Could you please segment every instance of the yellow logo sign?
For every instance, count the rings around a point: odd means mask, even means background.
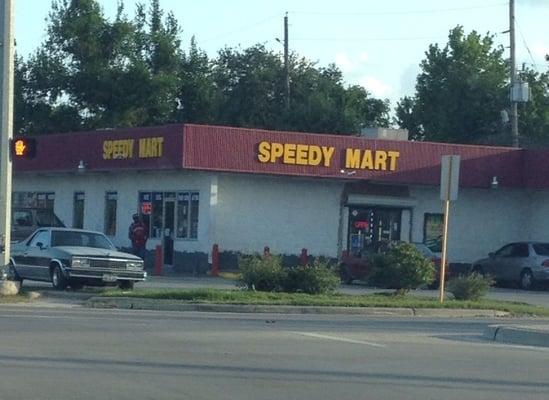
[[[330,167],[333,161],[337,162],[339,157],[334,157],[336,148],[332,146],[324,146],[288,143],[279,143],[263,141],[259,144],[257,158],[260,163],[276,163],[291,164],[309,166],[319,166]],[[397,171],[397,162],[400,155],[399,151],[371,149],[364,149],[346,148],[343,157],[344,167],[347,169],[353,169],[389,171]]]
[[[142,138],[137,140],[131,139],[107,140],[103,142],[103,159],[106,160],[127,159],[131,159],[137,156],[142,159],[145,158],[158,158],[163,156],[164,137],[150,137],[148,138]]]

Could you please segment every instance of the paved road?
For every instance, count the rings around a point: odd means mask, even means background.
[[[0,314],[0,399],[286,399],[506,399],[548,399],[547,366],[549,350],[490,343],[481,338],[483,329],[494,320],[448,320],[375,318],[332,316],[241,315],[153,312],[110,310],[54,309],[35,307],[1,306]]]

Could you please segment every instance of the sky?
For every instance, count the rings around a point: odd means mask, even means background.
[[[226,46],[245,48],[260,43],[277,52],[284,50],[277,39],[283,40],[283,17],[288,12],[290,50],[322,67],[334,63],[342,70],[345,83],[362,85],[376,97],[390,99],[392,108],[403,95],[414,95],[415,80],[429,45],[437,43],[442,47],[446,44],[449,31],[457,25],[462,25],[467,33],[474,30],[482,34],[496,34],[495,42],[508,48],[510,35],[503,32],[509,29],[508,0],[341,0],[337,1],[313,0],[282,0],[274,1],[252,0],[159,0],[164,11],[172,11],[182,27],[181,37],[184,49],[188,48],[190,38],[194,36],[199,47],[211,57],[215,57],[218,50]],[[549,53],[549,0],[516,0],[516,24],[517,66],[524,64],[540,72],[548,70],[549,64],[543,57]],[[27,57],[46,39],[47,16],[52,7],[50,0],[13,0],[15,5],[15,32],[18,54]],[[114,18],[117,0],[99,0],[107,17]],[[134,17],[136,0],[124,0],[127,16]]]

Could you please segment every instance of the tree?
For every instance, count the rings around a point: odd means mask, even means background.
[[[211,63],[206,53],[198,48],[195,38],[192,37],[188,54],[183,52],[179,78],[180,84],[178,98],[178,109],[176,113],[176,119],[182,122],[205,123],[215,123],[216,97],[216,89],[212,72]]]
[[[430,45],[425,58],[421,63],[421,71],[417,79],[415,96],[403,98],[396,107],[397,121],[401,127],[409,129],[412,138],[446,142],[476,143],[492,135],[501,135],[503,131],[500,121],[501,111],[506,108],[508,101],[507,66],[503,58],[503,47],[494,47],[493,36],[489,35],[482,37],[474,31],[465,36],[462,26],[458,26],[450,31],[448,43],[442,50],[437,44]]]
[[[520,142],[522,147],[536,147],[540,145],[546,146],[549,145],[549,71],[544,73],[540,73],[530,70],[525,70],[520,75],[521,79],[529,84],[530,92],[530,97],[528,102],[519,105],[519,126]]]

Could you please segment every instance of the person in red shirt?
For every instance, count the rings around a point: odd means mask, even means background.
[[[133,221],[129,228],[129,238],[132,244],[132,252],[144,260],[146,252],[146,244],[148,237],[147,232],[147,228],[138,214],[133,214]]]

